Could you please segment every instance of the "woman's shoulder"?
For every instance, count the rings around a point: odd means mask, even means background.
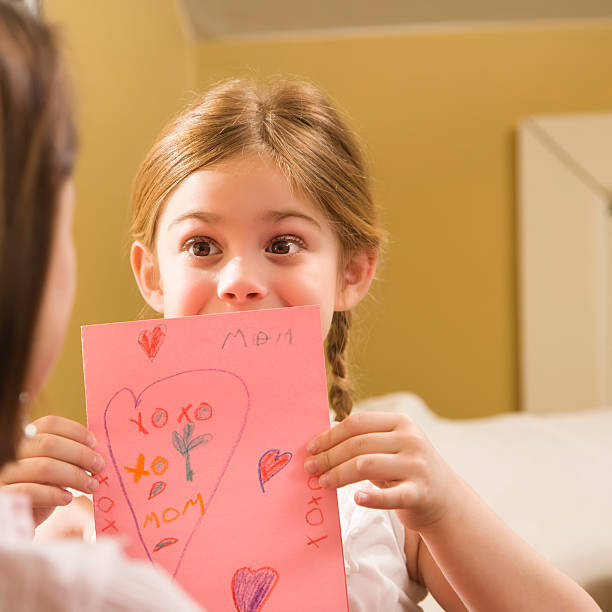
[[[123,553],[118,542],[100,540],[95,544],[90,544],[75,539],[37,544],[24,542],[0,546],[0,610],[9,609],[17,612],[41,609],[74,611],[87,609],[106,610],[144,610],[159,611],[171,609],[176,612],[195,612],[201,609],[172,582],[170,578],[147,562],[141,562],[128,559]]]

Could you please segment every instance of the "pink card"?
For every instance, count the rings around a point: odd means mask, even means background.
[[[147,559],[169,572],[207,611],[274,612],[348,609],[336,492],[319,489],[317,478],[303,472],[307,440],[330,427],[318,306],[302,307],[88,326],[81,328],[88,422],[107,464],[94,499],[97,536],[123,536],[128,555]]]

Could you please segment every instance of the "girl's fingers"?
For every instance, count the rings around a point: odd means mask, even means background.
[[[412,507],[416,502],[418,495],[417,487],[415,483],[411,482],[406,482],[396,486],[384,489],[369,489],[356,492],[354,498],[357,504],[364,507],[376,509],[407,509]]]
[[[318,454],[308,458],[305,462],[304,467],[305,471],[312,475],[319,475],[339,465],[359,456],[371,454],[392,454],[400,452],[402,449],[397,437],[384,433],[373,433],[354,436]]]
[[[54,415],[48,415],[35,420],[32,424],[35,426],[38,433],[54,434],[77,442],[91,448],[95,448],[97,442],[94,436],[81,424],[70,419]]]
[[[373,412],[371,413],[360,413],[351,415],[343,421],[329,430],[311,440],[306,447],[309,453],[316,454],[326,450],[352,437],[375,432],[385,432],[392,431],[404,416],[391,413],[381,413]]]
[[[34,457],[23,459],[6,465],[0,476],[2,484],[33,483],[64,488],[72,488],[87,493],[92,493],[96,491],[99,484],[96,479],[88,475],[85,470],[60,460],[46,457]]]
[[[62,461],[91,472],[95,474],[101,472],[105,468],[104,458],[89,447],[57,434],[39,433],[32,438],[24,438],[20,444],[18,455],[19,460],[38,457],[43,458],[45,457]]]
[[[2,489],[9,493],[17,493],[25,495],[30,498],[33,508],[52,508],[67,505],[72,499],[72,494],[66,491],[61,488],[49,485],[30,483],[19,483],[15,484],[8,484]]]
[[[338,488],[353,483],[365,480],[389,482],[395,482],[408,478],[410,470],[409,462],[395,455],[383,454],[369,454],[352,459],[333,468],[319,477],[319,484],[325,489]]]

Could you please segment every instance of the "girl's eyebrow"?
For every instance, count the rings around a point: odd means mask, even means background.
[[[289,209],[285,210],[270,211],[261,217],[266,221],[279,222],[287,218],[298,218],[303,219],[308,222],[321,229],[319,222],[311,216],[299,211]],[[195,219],[205,223],[212,223],[219,222],[224,218],[216,213],[206,212],[195,210],[180,215],[171,221],[168,226],[169,229],[182,222],[189,219]]]
[[[204,212],[196,210],[197,211],[189,211],[177,217],[170,222],[167,229],[170,229],[174,226],[186,220],[191,219],[195,219],[207,223],[212,223],[220,221],[222,219],[221,215],[214,213]]]
[[[264,220],[269,220],[277,222],[281,221],[287,218],[295,217],[298,218],[303,219],[321,229],[321,226],[317,220],[311,216],[296,210],[280,210],[276,211],[271,211],[264,215]]]

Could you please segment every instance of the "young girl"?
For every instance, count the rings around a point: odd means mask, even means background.
[[[496,517],[461,478],[447,466],[411,418],[385,413],[349,415],[352,403],[346,364],[346,346],[351,322],[350,312],[366,294],[374,274],[382,239],[361,153],[351,132],[321,92],[309,84],[280,81],[261,86],[241,81],[230,81],[214,88],[167,126],[142,164],[135,181],[132,201],[133,223],[132,267],[141,293],[150,306],[167,317],[318,304],[330,371],[330,404],[339,423],[307,444],[311,455],[303,467],[308,474],[318,475],[322,487],[338,488],[350,611],[416,610],[427,589],[447,610],[598,610],[596,605],[582,589],[534,552]]]

